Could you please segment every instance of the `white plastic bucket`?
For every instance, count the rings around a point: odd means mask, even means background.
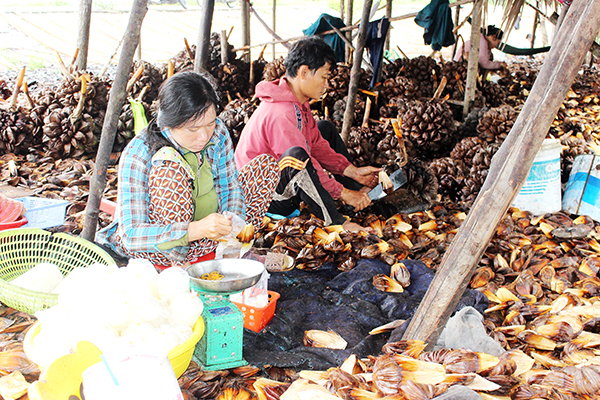
[[[573,165],[565,191],[563,199],[563,209],[572,214],[581,215],[587,215],[596,221],[600,221],[600,157],[592,154],[575,156]]]
[[[136,399],[159,400],[184,400],[175,374],[166,356],[144,355],[133,355],[120,360],[111,359],[109,368],[108,363],[100,362],[89,367],[82,373],[84,394],[86,400],[125,400]]]
[[[542,215],[546,213],[556,212],[561,210],[561,177],[560,160],[562,148],[559,139],[545,139],[535,158],[526,180],[519,193],[513,201],[512,206],[522,210],[529,211],[535,215]]]

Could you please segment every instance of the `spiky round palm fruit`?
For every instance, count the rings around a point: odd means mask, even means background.
[[[485,99],[485,102],[488,107],[498,107],[506,103],[507,97],[506,89],[502,86],[496,83],[488,81],[486,81],[481,84],[479,89]]]
[[[464,185],[461,192],[461,199],[468,204],[472,204],[475,200],[488,174],[489,168],[483,165],[474,165],[471,169],[468,175],[464,181]]]
[[[458,129],[459,136],[466,137],[478,136],[477,127],[480,120],[488,109],[489,108],[473,108],[468,114]]]
[[[465,165],[469,167],[473,165],[472,162],[475,155],[481,148],[483,144],[483,142],[480,138],[476,137],[466,137],[457,143],[454,147],[450,154],[450,157],[458,161],[461,161],[465,163]]]
[[[440,74],[441,69],[432,57],[419,56],[406,62],[405,67],[401,74],[412,80],[417,89],[417,93],[419,97],[431,97],[433,94],[441,78]]]
[[[234,147],[236,147],[243,129],[251,116],[258,106],[247,99],[242,100],[238,99],[234,99],[233,101],[227,104],[223,111],[219,114],[219,118],[227,127],[233,143]]]
[[[461,197],[461,191],[464,184],[465,177],[468,171],[468,167],[461,160],[457,160],[450,157],[444,157],[431,161],[426,168],[438,179],[438,192],[440,195],[449,197],[451,200],[455,201]]]
[[[379,114],[380,118],[395,118],[398,114],[399,105],[414,98],[416,93],[416,88],[412,81],[405,77],[399,76],[397,78],[386,80],[379,88],[379,104],[382,104],[379,108]]]
[[[113,153],[120,153],[135,135],[135,123],[133,111],[130,103],[126,102],[122,107],[117,126],[117,132],[113,146]]]
[[[425,159],[431,159],[446,155],[455,141],[455,135],[457,127],[451,111],[446,102],[437,99],[433,99],[426,102],[416,101],[409,102],[399,110],[398,116],[401,120],[402,124],[401,128],[404,134],[413,144],[420,158]]]
[[[213,32],[210,36],[209,53],[210,57],[208,69],[212,74],[213,69],[217,67],[221,62],[221,51],[222,53],[220,34]],[[236,59],[236,54],[234,50],[234,46],[228,42],[227,49],[227,59],[229,63]]]
[[[48,154],[57,159],[68,157],[79,157],[83,155],[96,153],[108,98],[109,82],[105,79],[101,79],[93,75],[86,74],[90,80],[86,83],[87,90],[84,98],[81,102],[81,77],[75,77],[64,80],[51,96],[46,92],[42,92],[39,103],[41,108],[46,107],[44,115],[43,140],[43,145]]]
[[[384,63],[382,67],[381,77],[382,81],[389,79],[393,79],[399,75],[406,64],[408,60],[401,58],[396,58],[393,62],[389,63]]]
[[[567,183],[573,165],[574,159],[577,155],[590,154],[594,154],[594,151],[590,148],[585,140],[581,136],[570,134],[564,134],[559,137],[562,146],[561,167],[561,180],[563,183]]]
[[[281,56],[266,64],[263,74],[263,79],[267,81],[273,81],[278,79],[285,75],[286,69],[284,63],[285,59]]]
[[[436,200],[438,193],[438,182],[436,177],[427,168],[423,162],[415,158],[411,158],[403,168],[403,170],[407,177],[407,182],[404,187],[404,188],[408,190],[415,196],[425,203],[430,204]]]
[[[338,109],[345,109],[345,106],[341,106],[335,105],[341,100],[347,97],[350,78],[350,67],[343,64],[337,64],[331,71],[323,98],[323,107],[327,109],[331,116],[335,113],[334,108]],[[339,118],[333,120],[341,121],[343,117],[343,111],[339,113]]]
[[[486,112],[480,120],[477,129],[478,135],[482,140],[490,143],[493,142],[503,142],[510,131],[519,113],[512,107],[504,104],[503,106],[492,108]]]
[[[39,119],[35,113],[33,117],[28,113],[20,109],[13,111],[0,109],[0,154],[8,153],[23,154],[27,154],[34,148],[40,145],[42,140],[42,129],[43,121]]]
[[[229,62],[226,64],[219,64],[212,72],[218,87],[221,91],[221,106],[224,107],[227,103],[236,98],[244,98],[248,97],[249,87],[249,72],[250,64],[241,60],[234,60],[233,62]]]
[[[150,103],[158,97],[158,90],[164,79],[163,75],[160,69],[149,63],[141,60],[134,62],[129,78],[131,79],[136,72],[140,67],[144,68],[142,75],[134,82],[130,93],[132,98],[138,99],[142,90],[146,90],[143,99],[141,100]]]
[[[450,61],[444,63],[441,67],[441,71],[440,73],[441,77],[446,77],[447,81],[445,89],[442,93],[441,97],[448,95],[450,99],[460,100],[464,100],[464,89],[467,73],[467,61]]]
[[[10,98],[12,95],[12,91],[9,87],[7,82],[4,80],[0,80],[0,99],[6,100]]]

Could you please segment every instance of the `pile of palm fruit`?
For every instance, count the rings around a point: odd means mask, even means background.
[[[352,359],[327,371],[298,371],[259,366],[240,367],[229,371],[205,372],[193,364],[179,380],[185,399],[279,399],[284,392],[319,394],[315,398],[369,399],[378,398],[429,399],[455,385],[468,386],[486,398],[541,399],[596,398],[600,390],[598,306],[597,297],[600,293],[600,225],[589,218],[556,213],[537,217],[516,209],[509,209],[487,248],[469,285],[485,294],[490,302],[484,324],[488,335],[498,341],[507,352],[498,357],[462,350],[424,351],[425,343],[406,341],[387,344],[382,353],[363,360]],[[304,208],[298,217],[276,221],[266,220],[256,234],[255,245],[294,256],[297,269],[318,270],[325,262],[334,262],[342,272],[353,268],[360,259],[377,259],[401,271],[400,263],[407,258],[421,261],[435,271],[484,182],[492,160],[512,126],[540,67],[528,61],[513,62],[498,83],[485,82],[478,87],[477,107],[463,122],[457,119],[456,107],[445,99],[461,99],[466,72],[464,63],[441,63],[425,56],[409,60],[395,60],[384,65],[381,83],[370,88],[370,73],[362,70],[353,124],[347,146],[356,164],[382,166],[389,174],[402,166],[409,180],[403,189],[418,199],[423,209],[415,212],[390,204],[399,199],[388,195],[388,208],[374,206],[348,217],[374,231],[370,234],[349,233],[336,226],[327,227]],[[52,229],[78,234],[81,230],[99,135],[103,124],[111,80],[78,71],[54,88],[42,86],[32,94],[33,108],[21,97],[16,109],[0,108],[0,184],[27,187],[37,196],[69,199],[66,224]],[[219,36],[211,35],[210,70],[222,92],[220,117],[229,128],[234,144],[259,102],[251,99],[254,88],[249,78],[251,68],[255,79],[274,80],[286,73],[281,58],[265,65],[262,59],[249,64],[230,52],[227,64],[221,64]],[[575,156],[594,152],[598,148],[600,103],[596,73],[586,69],[576,80],[547,135],[559,139],[563,147],[562,180],[565,184]],[[195,46],[180,51],[168,65],[134,64],[130,76],[129,98],[143,103],[148,119],[152,118],[158,87],[170,74],[193,66]],[[329,118],[340,128],[347,100],[350,66],[339,64],[333,69],[325,97],[311,105],[317,119]],[[120,115],[113,162],[133,135],[133,113],[130,104],[125,104]],[[108,169],[107,199],[116,200],[116,166]],[[0,81],[0,98],[10,99],[13,83]],[[447,84],[437,99],[431,99],[443,76]],[[395,277],[409,288],[410,280],[405,271]],[[99,227],[109,224],[110,216],[101,212]],[[29,380],[37,378],[22,371]]]

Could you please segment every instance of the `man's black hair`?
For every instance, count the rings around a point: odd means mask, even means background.
[[[493,25],[488,25],[488,26],[484,31],[484,36],[495,36],[496,38],[501,40],[503,36],[503,31],[499,28]]]
[[[336,61],[336,57],[332,48],[320,38],[314,37],[308,37],[295,42],[290,49],[284,64],[286,69],[286,75],[292,78],[296,77],[298,70],[302,65],[306,65],[310,71],[315,72],[320,68],[327,64],[331,67],[335,65]]]
[[[158,96],[159,108],[157,122],[160,127],[178,128],[185,124],[186,122],[200,117],[212,106],[217,107],[219,102],[219,98],[212,79],[207,73],[198,73],[190,71],[186,71],[177,73],[163,83],[160,88]]]

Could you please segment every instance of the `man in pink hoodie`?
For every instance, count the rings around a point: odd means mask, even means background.
[[[320,99],[325,90],[330,73],[330,69],[335,63],[335,53],[322,39],[311,37],[296,42],[291,48],[285,61],[286,75],[281,79],[271,82],[261,81],[256,88],[256,95],[262,102],[253,114],[242,132],[235,153],[236,166],[240,170],[248,161],[261,154],[269,154],[278,159],[281,171],[279,183],[268,211],[286,216],[291,213],[304,201],[316,216],[323,219],[328,224],[342,224],[346,230],[359,230],[363,228],[346,220],[336,208],[334,200],[340,199],[358,211],[363,209],[371,203],[367,192],[378,183],[378,172],[382,169],[368,166],[359,168],[352,165],[346,148],[333,124],[328,121],[316,122],[310,110],[309,99]],[[331,177],[327,172],[331,173],[344,184]]]

